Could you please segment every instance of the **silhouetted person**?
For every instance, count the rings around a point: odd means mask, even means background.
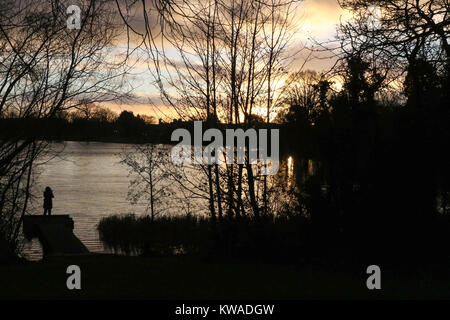
[[[51,188],[47,186],[45,189],[44,194],[44,206],[43,204],[44,212],[44,217],[48,212],[48,215],[51,215],[52,205],[52,200],[54,197],[53,193]]]

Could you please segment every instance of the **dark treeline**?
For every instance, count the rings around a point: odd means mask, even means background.
[[[190,121],[173,120],[170,122],[158,121],[152,116],[135,114],[131,111],[123,111],[118,115],[106,108],[93,105],[84,108],[82,112],[78,111],[73,113],[61,112],[50,118],[19,117],[12,115],[0,118],[0,137],[5,140],[17,140],[19,136],[23,139],[29,138],[50,141],[88,141],[134,143],[156,143],[173,144],[178,142],[171,141],[171,133],[178,128],[187,129],[193,138],[194,132],[194,120]],[[257,116],[255,116],[251,128],[266,128],[264,121]],[[222,131],[228,128],[249,128],[248,125],[237,125],[215,124]],[[202,127],[204,132],[210,126],[204,121]],[[279,124],[271,124],[270,128],[281,128]]]
[[[398,261],[428,261],[430,257],[447,259],[443,252],[449,239],[448,202],[450,174],[448,164],[450,160],[447,150],[450,134],[448,99],[448,73],[443,75],[433,68],[431,63],[421,61],[409,66],[404,85],[404,99],[387,102],[378,95],[381,83],[374,80],[379,77],[360,56],[350,55],[344,60],[343,89],[333,93],[327,81],[317,81],[312,90],[317,98],[316,102],[305,105],[293,104],[285,117],[288,135],[298,137],[290,140],[290,147],[299,158],[314,159],[318,164],[314,174],[298,186],[303,192],[298,195],[311,217],[315,238],[320,244],[321,250],[332,251],[342,246],[353,249],[355,256],[368,259]],[[307,169],[297,168],[296,173],[300,175]]]
[[[58,114],[50,118],[30,118],[9,117],[0,119],[0,136],[4,139],[17,139],[18,136],[25,138],[30,137],[44,140],[55,141],[91,141],[114,142],[141,142],[168,143],[170,140],[170,135],[173,130],[173,125],[167,124],[157,124],[151,123],[155,118],[138,115],[134,115],[131,111],[123,111],[119,116],[107,109],[96,107],[96,112],[91,115],[79,112]]]
[[[314,175],[299,184],[299,196],[311,218],[315,242],[321,252],[339,252],[339,248],[351,249],[352,257],[367,261],[400,262],[409,265],[449,262],[446,246],[450,236],[449,209],[450,173],[449,169],[450,113],[449,105],[450,79],[450,61],[448,3],[437,1],[426,1],[426,5],[400,0],[379,1],[343,0],[341,6],[353,13],[353,18],[338,27],[338,39],[341,52],[332,73],[336,78],[323,76],[311,83],[309,91],[307,81],[303,81],[300,95],[293,89],[291,96],[291,109],[283,116],[289,127],[289,136],[295,136],[291,146],[300,158],[313,159],[318,163]],[[369,5],[377,5],[381,10],[376,23],[370,22]],[[332,90],[335,79],[339,79],[342,90]],[[306,170],[299,168],[297,175]]]

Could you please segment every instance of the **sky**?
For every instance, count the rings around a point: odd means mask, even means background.
[[[345,18],[345,14],[339,6],[337,0],[305,0],[300,6],[296,15],[295,22],[297,26],[298,33],[295,37],[295,41],[312,45],[313,41],[322,42],[332,39],[336,33],[336,26],[341,19]],[[162,119],[169,122],[174,116],[170,108],[164,106],[160,100],[158,91],[152,83],[153,79],[146,63],[141,61],[136,64],[133,69],[133,73],[130,77],[133,88],[133,100],[118,103],[116,102],[105,102],[102,105],[118,113],[124,110],[132,111],[135,114],[143,114],[153,116],[157,119]],[[333,65],[333,61],[329,59],[313,59],[306,64],[302,69],[310,69],[318,71],[327,70]],[[300,69],[306,58],[307,52],[300,52],[296,57],[290,68],[294,70]],[[117,47],[118,52],[125,48]]]

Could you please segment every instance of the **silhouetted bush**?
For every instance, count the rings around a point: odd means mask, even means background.
[[[166,254],[197,253],[202,250],[207,250],[208,244],[203,241],[211,238],[211,233],[209,221],[205,218],[192,216],[160,217],[152,221],[149,216],[145,216],[137,217],[131,213],[127,215],[119,215],[103,218],[98,225],[98,229],[101,240],[107,248],[111,249],[115,252],[127,254],[142,254],[146,255],[155,254]]]

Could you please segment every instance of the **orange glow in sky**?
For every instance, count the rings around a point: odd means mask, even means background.
[[[336,33],[336,26],[341,19],[345,19],[346,15],[344,11],[339,7],[337,0],[305,0],[297,10],[295,17],[295,30],[298,30],[292,40],[301,45],[313,45],[313,40],[320,42],[332,39]],[[134,66],[137,70],[135,78],[137,79],[133,93],[138,98],[137,101],[121,103],[112,102],[102,103],[102,106],[106,107],[118,113],[124,110],[132,111],[136,114],[144,114],[168,121],[174,118],[178,118],[177,114],[169,107],[164,105],[159,98],[159,94],[157,90],[150,82],[154,80],[151,75],[147,64],[140,61]],[[332,65],[333,61],[325,59],[315,59],[306,64],[302,69],[309,69],[320,71],[329,69]],[[292,65],[292,71],[297,70],[303,65],[306,53],[301,52]],[[256,108],[254,113],[264,116],[267,111],[263,108]],[[278,86],[283,85],[280,82]]]

